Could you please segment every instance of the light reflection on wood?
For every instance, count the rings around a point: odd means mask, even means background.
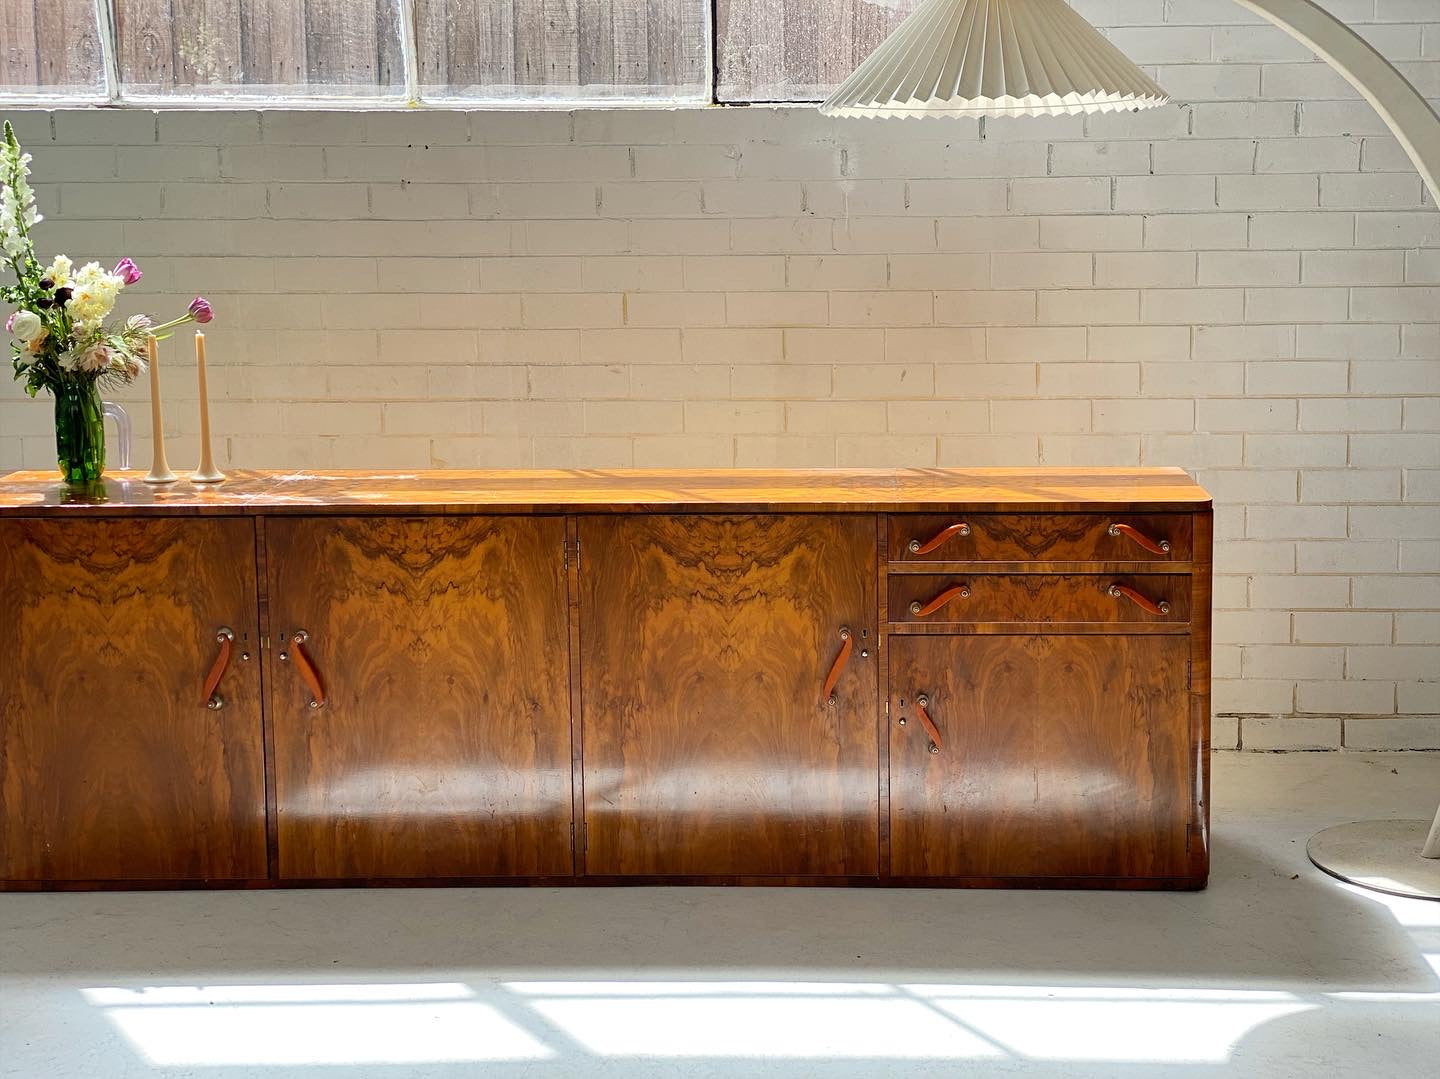
[[[889,509],[936,512],[1014,508],[1071,512],[1143,503],[1151,510],[1190,510],[1209,504],[1210,496],[1180,469],[1024,468],[974,469],[449,470],[445,471],[308,470],[304,471],[237,470],[222,484],[195,485],[185,480],[160,490],[142,483],[138,472],[114,472],[93,489],[79,494],[60,483],[53,472],[16,472],[0,479],[0,515],[154,513],[179,515],[344,512],[407,512],[422,509],[431,513],[503,512],[632,511],[654,507],[668,512],[713,509],[766,511],[883,511]]]

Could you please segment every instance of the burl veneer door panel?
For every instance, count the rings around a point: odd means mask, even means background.
[[[878,873],[878,804],[876,718],[876,526],[872,516],[632,516],[581,519],[581,673],[587,873],[598,875],[867,875]],[[853,648],[834,688],[834,703],[822,699],[823,684],[843,645],[843,628],[851,630]]]
[[[572,776],[563,519],[558,517],[276,518],[267,522],[271,617],[277,640],[271,664],[280,876],[291,879],[570,875],[571,871]],[[326,700],[318,709],[300,671],[292,638],[298,630],[308,635],[301,648],[320,676]]]
[[[1183,876],[1186,871],[1186,834],[1193,788],[1189,747],[1189,694],[1186,688],[1187,637],[1152,635],[1102,636],[1037,636],[890,637],[891,873],[896,876],[997,877],[1099,876],[1124,877]],[[937,753],[917,711],[917,694],[941,737]]]
[[[0,521],[0,876],[14,881],[244,879],[266,876],[265,805],[254,529],[250,519],[20,520]],[[216,632],[225,626],[235,634],[231,662],[215,691],[224,706],[207,709],[204,685],[220,651]]]

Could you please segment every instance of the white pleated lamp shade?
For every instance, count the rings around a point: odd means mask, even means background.
[[[1170,101],[1166,92],[1062,0],[925,0],[819,107],[825,115],[861,117],[980,116],[1033,116],[1134,110],[1162,105]]]

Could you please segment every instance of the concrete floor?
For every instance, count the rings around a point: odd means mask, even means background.
[[[1231,1077],[1420,1077],[1440,1075],[1440,903],[1388,899],[1338,883],[1308,865],[1304,841],[1317,828],[1359,817],[1429,815],[1440,792],[1440,754],[1220,755],[1216,760],[1214,877],[1209,891],[1193,894],[717,889],[327,891],[0,895],[0,1075],[30,1078],[315,1079],[483,1076],[487,1079],[800,1077],[1063,1076],[1072,1079]]]

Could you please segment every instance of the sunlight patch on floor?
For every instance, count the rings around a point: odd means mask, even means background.
[[[982,1059],[1003,1058],[1125,1061],[1222,1061],[1245,1033],[1264,1022],[1314,1007],[1287,993],[1014,986],[912,985],[665,983],[554,983],[512,983],[507,988],[526,998],[541,1015],[598,1055],[645,1057],[762,1057]]]
[[[147,1062],[160,1066],[391,1064],[543,1060],[562,1054],[612,1058],[1032,1060],[1222,1062],[1248,1032],[1269,1021],[1319,1006],[1283,992],[1026,986],[676,980],[672,981],[575,981],[464,983],[98,987],[83,990],[84,999],[101,1010]]]
[[[393,984],[387,985],[172,986],[136,989],[105,987],[83,990],[85,998],[104,1009],[109,1019],[150,1065],[181,1066],[396,1064],[539,1060],[555,1055],[549,1047],[462,985]]]

